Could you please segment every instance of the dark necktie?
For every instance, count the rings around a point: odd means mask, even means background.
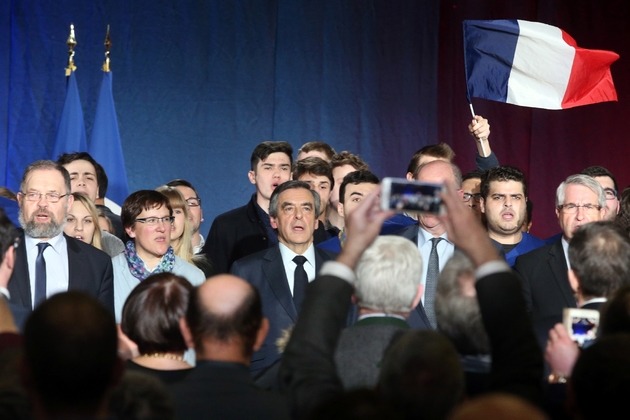
[[[297,255],[292,261],[297,265],[295,269],[294,276],[293,298],[294,304],[298,313],[299,313],[304,299],[305,295],[306,288],[308,284],[308,277],[306,272],[304,268],[304,263],[308,261],[303,255]]]
[[[443,238],[431,238],[432,246],[428,263],[428,267],[425,285],[424,304],[424,308],[428,319],[432,328],[436,330],[437,326],[435,317],[434,302],[438,276],[439,276],[439,259],[437,249],[437,245]]]
[[[46,242],[41,242],[37,244],[38,250],[38,254],[36,259],[35,272],[35,284],[34,303],[34,307],[37,307],[42,301],[46,299],[47,282],[46,273],[46,262],[44,256],[44,251],[50,244]]]

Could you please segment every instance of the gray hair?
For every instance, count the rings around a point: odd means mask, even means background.
[[[39,160],[30,164],[25,170],[23,176],[21,180],[20,189],[21,192],[24,192],[26,182],[28,178],[31,173],[37,170],[54,170],[59,171],[64,179],[64,183],[66,188],[66,194],[71,194],[71,185],[70,176],[67,170],[61,165],[51,160]]]
[[[389,313],[401,312],[406,313],[410,312],[412,303],[416,297],[422,274],[422,258],[420,252],[414,243],[405,238],[397,236],[379,236],[374,242],[363,254],[356,267],[357,279],[355,286],[355,293],[359,307]]]
[[[570,176],[558,186],[556,194],[556,208],[564,204],[567,185],[581,185],[586,187],[595,193],[598,197],[598,205],[603,208],[606,207],[606,199],[605,192],[600,183],[594,178],[590,176],[581,174],[578,174]]]
[[[314,199],[315,209],[315,218],[319,217],[321,209],[321,200],[319,195],[316,191],[311,189],[309,184],[303,181],[294,180],[290,180],[283,183],[276,187],[272,194],[270,200],[269,209],[269,216],[277,219],[278,213],[278,205],[279,195],[283,192],[287,190],[292,189],[302,188],[310,191]]]
[[[456,251],[452,257],[447,261],[438,279],[435,300],[435,312],[438,329],[452,341],[460,354],[468,355],[485,354],[490,354],[489,339],[484,327],[478,302],[476,295],[466,294],[462,286],[463,281],[469,280],[474,283],[474,277],[475,268],[471,260],[460,251]],[[470,275],[473,279],[466,279]]]
[[[423,168],[428,165],[438,161],[450,165],[453,175],[453,180],[458,188],[461,189],[462,183],[462,175],[461,171],[458,166],[451,162],[440,160],[434,160],[432,161],[426,162],[418,166],[414,174],[413,178],[417,180],[420,173]]]

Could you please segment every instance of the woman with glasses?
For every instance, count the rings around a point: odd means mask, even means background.
[[[174,221],[171,227],[171,245],[174,249],[175,255],[196,266],[204,272],[206,278],[210,277],[215,274],[215,270],[205,257],[204,255],[196,255],[193,253],[192,240],[192,235],[191,216],[188,208],[188,204],[181,192],[177,188],[168,186],[162,186],[156,190],[167,197],[173,210]]]
[[[131,240],[127,242],[124,253],[119,255],[112,260],[114,272],[114,300],[116,320],[120,323],[123,305],[131,290],[150,275],[155,273],[168,272],[185,277],[194,286],[204,283],[206,277],[201,270],[176,255],[171,244],[171,227],[174,220],[173,211],[168,198],[159,192],[152,190],[140,190],[130,195],[123,204],[121,212],[121,217],[124,229]]]

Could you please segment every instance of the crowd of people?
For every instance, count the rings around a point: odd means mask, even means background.
[[[614,175],[599,165],[568,176],[558,187],[555,199],[560,234],[543,240],[529,233],[533,221],[526,177],[518,168],[501,165],[489,146],[489,121],[477,115],[467,128],[477,144],[476,169],[464,175],[453,162],[454,151],[445,143],[423,147],[410,158],[406,179],[446,186],[441,195],[446,214],[398,213],[380,207],[381,182],[360,157],[322,142],[304,143],[293,162],[293,148],[287,142],[265,141],[254,148],[248,179],[256,188],[248,204],[216,216],[206,237],[198,231],[203,220],[202,201],[191,182],[181,179],[128,195],[118,216],[104,205],[108,175],[87,152],[61,154],[57,161],[38,160],[25,169],[18,194],[2,193],[19,208],[14,212],[4,199],[0,219],[0,419],[330,419],[610,418],[622,410],[623,395],[630,387],[630,192],[620,193]],[[582,345],[565,314],[581,314],[598,337]],[[569,312],[568,307],[592,312]]]

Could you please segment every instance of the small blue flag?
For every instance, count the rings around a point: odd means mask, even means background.
[[[61,153],[83,152],[87,151],[87,146],[85,129],[82,109],[80,100],[79,93],[74,71],[73,70],[67,80],[66,93],[66,97],[51,158],[52,160],[56,160]]]

